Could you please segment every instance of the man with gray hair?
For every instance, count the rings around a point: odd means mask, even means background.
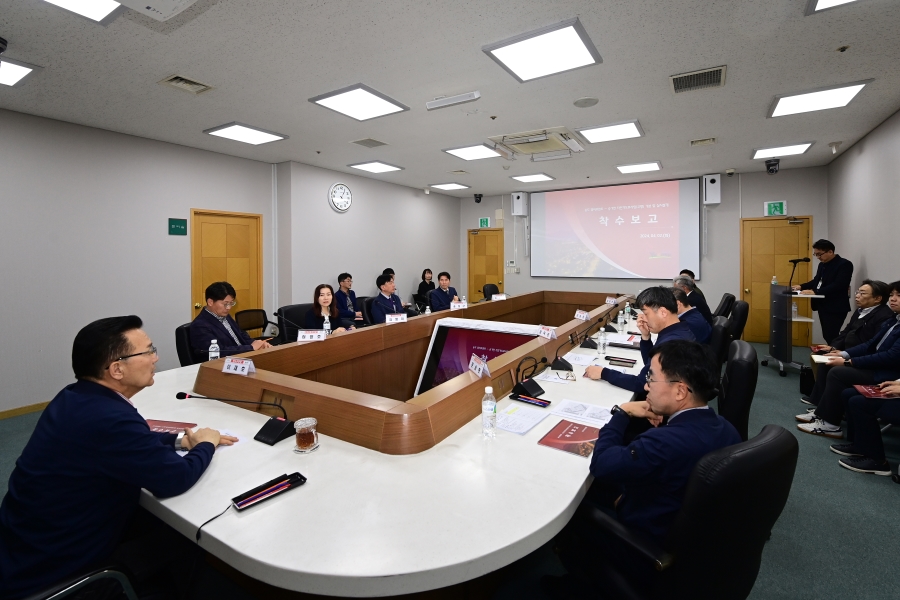
[[[703,295],[696,292],[696,286],[693,279],[686,275],[680,275],[673,280],[673,286],[682,290],[687,294],[687,299],[691,306],[697,309],[698,311],[711,326],[714,323],[711,311]]]

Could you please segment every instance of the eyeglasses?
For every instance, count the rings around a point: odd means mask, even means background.
[[[565,372],[565,376],[564,376],[558,372],[556,372],[557,377],[564,380],[571,381],[575,381],[576,379],[574,373],[570,372]]]
[[[150,349],[146,351],[120,357],[113,360],[106,368],[108,370],[112,363],[128,359],[129,358],[146,355],[150,355],[153,356],[158,354],[158,350],[155,346],[151,345]]]
[[[234,307],[237,303],[236,299],[235,301],[229,302],[223,302],[223,306],[226,308],[230,308]]]
[[[681,380],[656,380],[652,379],[649,370],[645,378],[645,379],[648,384],[655,383],[661,383],[659,382],[672,384],[679,383],[685,383]],[[691,394],[693,391],[690,387],[686,385],[687,389]]]
[[[831,251],[823,251],[821,252],[813,252],[813,256],[818,258]]]

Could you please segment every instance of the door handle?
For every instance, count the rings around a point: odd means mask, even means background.
[[[750,290],[745,288],[744,293],[745,293],[749,294],[750,292]]]
[[[201,308],[201,304],[199,303],[195,303],[194,307],[195,309],[199,309]]]
[[[501,281],[499,281],[498,284],[501,285],[504,283]]]

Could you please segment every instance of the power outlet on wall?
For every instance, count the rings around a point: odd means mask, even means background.
[[[506,266],[509,267],[515,267],[516,265],[516,264],[515,260],[508,260]]]

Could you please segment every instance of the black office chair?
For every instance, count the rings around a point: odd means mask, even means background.
[[[712,313],[713,317],[721,316],[724,317],[729,317],[731,314],[735,300],[735,295],[728,293],[724,293],[716,310]]]
[[[412,297],[417,310],[424,313],[426,306],[428,306],[426,295],[421,295],[415,292]]]
[[[433,311],[432,298],[432,294],[436,291],[434,290],[430,290],[426,293],[425,300],[425,305]]]
[[[274,336],[280,338],[280,329],[276,323],[269,320],[266,311],[262,309],[248,309],[237,312],[234,316],[235,321],[240,329],[246,332],[250,330],[260,329],[260,335],[252,339],[268,339]],[[270,325],[276,329],[276,332],[266,335],[266,328]]]
[[[488,283],[483,286],[482,291],[485,300],[490,301],[494,294],[500,294],[497,284]]]
[[[740,340],[733,340],[729,346],[725,372],[721,382],[718,398],[718,412],[736,428],[742,439],[746,441],[748,437],[749,414],[757,383],[759,369],[756,350],[747,342]]]
[[[372,315],[372,304],[375,298],[376,297],[368,297],[363,301],[357,303],[361,307],[364,318],[367,324],[373,325],[374,321]]]
[[[744,301],[735,301],[730,316],[731,324],[729,328],[729,334],[733,340],[740,340],[749,315],[749,304]]]
[[[660,545],[632,532],[619,521],[587,503],[580,507],[573,518],[581,531],[597,546],[612,541],[632,549],[637,560],[646,561],[649,580],[633,581],[607,563],[594,561],[589,572],[576,575],[589,581],[592,588],[602,590],[604,598],[720,600],[745,599],[750,594],[759,571],[763,549],[786,503],[790,491],[798,457],[797,438],[781,426],[767,425],[753,439],[709,453],[698,461],[690,477],[682,505],[664,543]]]
[[[365,302],[369,297],[367,296],[356,296],[356,306],[359,312],[362,313],[363,321],[356,321],[355,325],[357,328],[366,326],[372,324],[366,320],[366,315],[365,311],[363,307]]]
[[[115,581],[118,585],[110,585],[110,590],[103,590],[112,593],[121,589],[121,593],[129,600],[139,600],[127,576],[122,572],[112,567],[102,567],[79,575],[58,583],[49,588],[24,598],[22,600],[59,600],[73,595],[82,591],[89,586],[93,586],[101,581]],[[122,596],[117,594],[116,599]],[[113,597],[104,595],[102,597]]]
[[[730,320],[724,317],[714,317],[714,322],[707,346],[715,368],[721,370],[721,364],[725,361],[729,345],[732,341],[728,332],[730,325]]]
[[[297,331],[304,326],[306,314],[312,307],[312,303],[297,304],[284,306],[277,311],[278,318],[279,336],[279,343],[284,343],[297,341]]]
[[[191,348],[190,333],[190,329],[191,323],[186,323],[176,328],[175,333],[176,349],[181,367],[192,365],[203,361],[196,358]]]

